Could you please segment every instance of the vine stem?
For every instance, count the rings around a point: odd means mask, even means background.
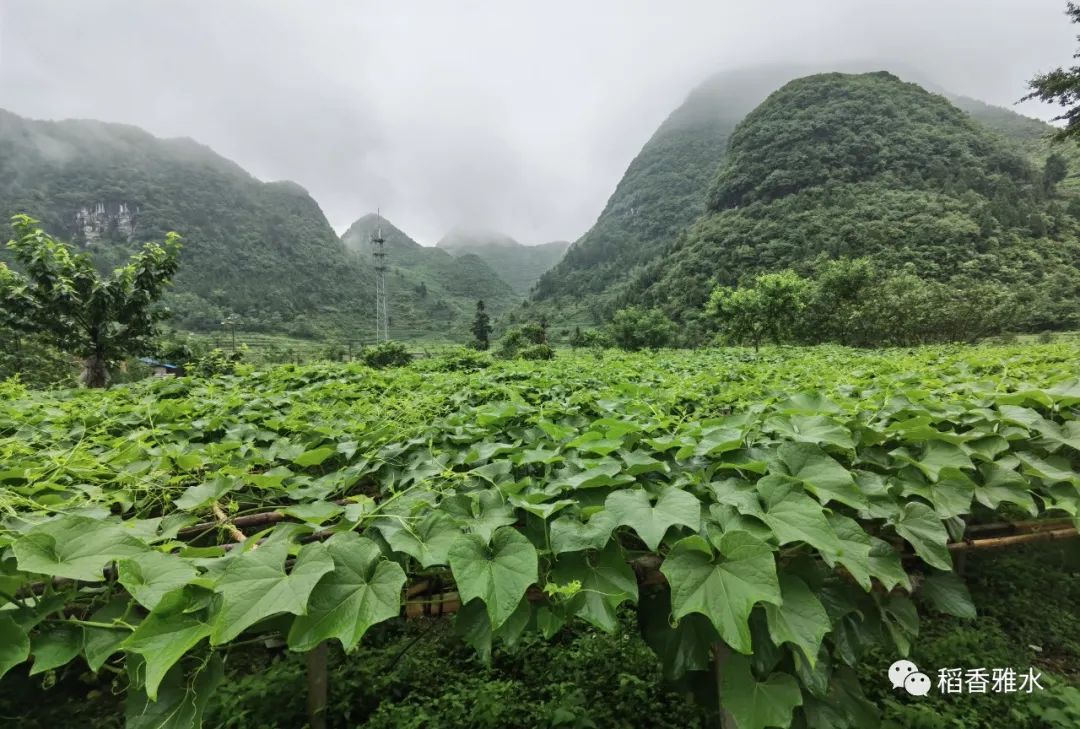
[[[246,536],[242,531],[233,524],[229,522],[226,515],[217,501],[214,501],[212,505],[213,513],[219,524],[225,528],[233,539],[237,542],[245,542]]]

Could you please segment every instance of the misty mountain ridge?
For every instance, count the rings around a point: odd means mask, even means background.
[[[777,66],[721,72],[696,88],[660,126],[632,162],[591,229],[571,245],[561,241],[526,247],[505,233],[466,227],[453,228],[434,246],[423,246],[387,221],[369,213],[337,237],[319,207],[302,186],[290,181],[262,182],[231,161],[190,138],[160,139],[137,127],[89,120],[34,121],[0,109],[0,216],[24,211],[38,218],[49,231],[92,253],[101,268],[113,267],[141,243],[175,229],[186,237],[180,272],[168,297],[178,327],[215,330],[226,316],[237,315],[245,328],[310,334],[371,329],[374,305],[370,231],[381,220],[388,256],[392,321],[403,336],[446,332],[449,327],[463,336],[477,299],[484,299],[496,315],[531,293],[541,312],[602,321],[614,308],[630,301],[660,301],[656,281],[678,282],[676,314],[700,298],[702,288],[720,274],[693,277],[694,285],[664,271],[673,266],[685,271],[691,258],[704,271],[715,250],[697,238],[707,217],[728,227],[736,223],[708,205],[717,172],[727,164],[731,137],[757,107],[805,67]],[[1048,124],[971,99],[946,95],[986,132],[991,156],[1009,154],[1038,168],[1052,150],[1066,157],[1070,174],[1060,186],[1065,192],[1080,186],[1080,151],[1047,142]],[[1043,229],[1060,236],[1062,198],[1047,210],[1039,207],[1034,240]],[[771,257],[752,254],[745,267],[720,278],[770,265]],[[767,160],[748,174],[772,176],[775,161]],[[1019,200],[1016,190],[997,191],[996,196]],[[1001,238],[986,234],[982,245],[1000,245]],[[923,91],[916,103],[945,97]],[[1009,236],[1026,238],[1021,228],[1011,223]],[[739,244],[757,250],[764,244],[751,238]],[[765,134],[758,143],[776,152]],[[1036,174],[1027,168],[1018,179]]]
[[[376,214],[367,214],[354,222],[341,237],[345,246],[363,261],[370,262],[372,254],[372,234],[379,230],[384,240],[385,261],[388,269],[387,284],[391,317],[417,322],[430,321],[432,326],[466,328],[474,314],[477,301],[482,300],[493,315],[500,315],[520,302],[521,298],[481,257],[469,254],[454,255],[440,248],[421,245],[385,218]]]
[[[136,127],[87,120],[35,121],[5,111],[0,114],[0,218],[24,212],[40,220],[47,231],[94,255],[95,264],[104,269],[115,267],[146,240],[160,240],[173,229],[183,236],[180,269],[166,298],[178,327],[215,330],[226,316],[237,315],[243,328],[311,332],[313,317],[337,327],[352,326],[357,312],[373,309],[370,291],[373,272],[350,257],[316,203],[299,184],[285,182],[262,183],[234,163],[189,139],[160,139]]]
[[[479,229],[454,228],[435,245],[455,255],[473,254],[483,259],[521,296],[527,296],[542,274],[551,269],[561,258],[570,244],[565,241],[556,241],[535,245],[523,245],[511,237],[501,233]]]
[[[821,68],[792,65],[777,65],[720,72],[696,87],[659,127],[632,162],[592,228],[572,244],[559,264],[542,276],[532,297],[542,312],[568,321],[602,321],[617,307],[637,296],[642,276],[654,276],[667,265],[661,259],[692,223],[705,213],[709,186],[728,155],[728,141],[738,124],[769,95],[792,80],[810,75],[808,69],[820,72]],[[1080,181],[1080,150],[1051,144],[1047,138],[1054,127],[1005,109],[953,95],[947,95],[1003,145],[1040,168],[1051,151],[1065,156],[1070,172],[1062,187],[1069,190]],[[877,71],[881,64],[866,62],[839,65],[853,71]]]
[[[180,269],[166,297],[176,327],[200,331],[219,329],[225,317],[235,316],[241,329],[306,336],[372,337],[374,330],[374,272],[370,256],[358,255],[337,236],[318,205],[301,185],[289,181],[263,182],[204,145],[187,138],[162,139],[134,126],[87,120],[37,121],[0,110],[0,215],[5,221],[18,212],[40,219],[44,229],[90,255],[103,271],[117,266],[146,240],[160,240],[171,230],[183,235]],[[445,335],[455,328],[464,337],[477,297],[488,297],[496,313],[519,300],[508,286],[476,256],[456,258],[433,248],[423,248],[392,226],[385,226],[392,271],[389,277],[392,329],[402,336]],[[406,275],[406,268],[421,264],[420,273]],[[445,279],[436,283],[429,274],[433,271]],[[0,246],[0,257],[11,260]]]
[[[736,126],[729,138],[725,159],[707,187],[706,212],[638,273],[624,292],[624,300],[662,307],[678,318],[696,318],[715,284],[735,285],[754,273],[790,268],[809,276],[822,259],[870,258],[887,271],[910,270],[923,278],[946,281],[959,277],[982,283],[996,282],[1028,303],[1023,327],[1048,328],[1073,315],[1063,309],[1039,322],[1031,320],[1077,300],[1080,279],[1077,204],[1070,192],[1046,185],[1041,170],[1030,162],[1023,150],[940,96],[883,71],[858,75],[831,73],[796,79],[778,89]]]

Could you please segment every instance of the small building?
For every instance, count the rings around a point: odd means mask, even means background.
[[[139,361],[152,368],[154,377],[172,377],[179,376],[184,374],[183,367],[178,365],[164,362],[148,357],[143,357]]]

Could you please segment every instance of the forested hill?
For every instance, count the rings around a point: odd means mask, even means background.
[[[541,275],[552,268],[562,257],[569,245],[567,241],[556,241],[527,247],[507,235],[492,232],[457,229],[447,234],[437,243],[437,247],[444,249],[456,256],[475,254],[481,258],[522,297],[527,296]]]
[[[1008,109],[992,105],[967,97],[949,94],[945,94],[946,98],[982,125],[1016,146],[1036,167],[1041,167],[1052,153],[1058,155],[1065,160],[1067,168],[1067,178],[1060,183],[1067,189],[1080,192],[1080,146],[1073,142],[1056,142],[1051,138],[1056,128],[1046,122],[1019,114]]]
[[[704,213],[707,190],[726,155],[728,139],[737,124],[772,92],[796,78],[809,75],[816,70],[789,64],[725,72],[714,76],[693,91],[652,136],[628,168],[593,227],[569,248],[561,262],[539,280],[533,298],[552,315],[565,318],[603,318],[633,294],[630,284],[674,242],[678,235]],[[1053,127],[1001,108],[946,93],[947,97],[978,122],[1015,146],[1031,163],[1041,168],[1052,151],[1065,157],[1069,177],[1061,184],[1064,189],[1080,188],[1080,150],[1073,145],[1051,145],[1047,138]],[[874,70],[871,62],[845,64],[846,71]]]
[[[476,255],[455,256],[439,248],[422,246],[387,220],[374,214],[368,214],[354,222],[342,236],[344,244],[365,262],[370,262],[371,250],[370,237],[377,227],[381,229],[386,255],[388,291],[393,329],[402,334],[423,330],[446,333],[448,327],[460,333],[466,331],[475,313],[477,300],[484,300],[486,307],[495,314],[502,314],[522,299],[486,262]]]
[[[883,72],[859,75],[825,74],[797,79],[774,93],[742,121],[731,136],[727,157],[709,188],[707,213],[636,280],[626,298],[662,306],[679,317],[699,311],[714,284],[734,284],[752,272],[790,267],[810,275],[821,258],[870,257],[889,270],[911,267],[922,277],[943,280],[962,275],[981,282],[993,281],[1030,298],[1029,315],[1038,307],[1078,301],[1080,249],[1072,195],[1044,181],[1043,174],[1015,146],[985,128],[942,97]]]
[[[286,182],[263,183],[208,148],[188,139],[159,139],[136,127],[83,120],[35,121],[0,110],[0,219],[6,222],[15,213],[25,212],[41,220],[48,231],[73,243],[78,250],[91,252],[99,267],[110,267],[146,240],[158,239],[172,229],[184,235],[180,269],[168,298],[177,326],[196,329],[217,328],[224,317],[234,313],[243,329],[309,332],[315,324],[338,329],[370,318],[373,272],[347,252],[315,201],[300,186]]]
[[[728,137],[736,124],[774,89],[792,76],[789,68],[756,69],[719,74],[693,90],[684,103],[664,121],[629,166],[593,227],[569,248],[558,265],[539,279],[534,298],[564,310],[604,308],[641,268],[662,252],[666,244],[705,210],[705,192],[726,150]]]

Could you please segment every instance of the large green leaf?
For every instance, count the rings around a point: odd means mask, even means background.
[[[449,549],[463,532],[450,514],[439,511],[430,511],[414,520],[387,518],[376,523],[378,530],[394,550],[407,554],[415,559],[425,568],[447,563]]]
[[[909,482],[905,484],[904,496],[917,495],[927,499],[933,506],[937,514],[943,519],[964,515],[971,511],[971,503],[976,490],[976,485],[964,472],[952,466],[946,466],[939,469],[937,481],[929,483]]]
[[[830,524],[820,504],[804,492],[801,485],[787,477],[767,476],[758,481],[757,488],[766,507],[761,517],[771,529],[781,545],[802,541],[816,548],[829,558],[835,558],[843,549],[838,537]]]
[[[786,443],[777,450],[776,459],[770,463],[770,470],[780,475],[788,475],[798,480],[825,505],[832,501],[837,501],[857,509],[864,508],[867,504],[865,497],[859,490],[851,473],[838,462],[816,445],[808,443]]]
[[[951,467],[957,469],[973,469],[974,465],[967,454],[960,446],[942,441],[928,441],[920,456],[914,456],[905,448],[895,449],[891,454],[900,461],[910,463],[918,468],[932,481],[937,481],[943,468]]]
[[[98,625],[83,627],[83,654],[90,669],[95,672],[116,652],[132,631],[128,626],[139,621],[127,615],[131,610],[131,604],[126,596],[115,598],[92,614],[88,620]],[[103,625],[116,625],[110,629]]]
[[[149,551],[131,558],[118,560],[118,580],[136,601],[149,610],[153,610],[164,595],[191,582],[198,574],[196,568],[187,560],[177,556],[156,551]]]
[[[896,531],[911,544],[917,555],[930,565],[942,570],[951,571],[952,567],[951,556],[947,548],[948,534],[940,519],[929,506],[921,503],[909,503],[904,506],[895,524]]]
[[[29,675],[35,675],[65,665],[78,655],[82,647],[83,640],[82,629],[76,625],[68,625],[60,624],[48,630],[34,635],[31,641],[31,654],[33,658],[33,665]]]
[[[214,623],[211,643],[218,644],[228,642],[252,625],[266,618],[280,613],[303,614],[312,591],[323,576],[334,569],[335,565],[326,546],[319,543],[308,544],[301,548],[290,572],[286,574],[284,564],[288,554],[288,543],[277,539],[238,556],[230,562],[220,577],[215,588],[222,596],[222,605]]]
[[[214,478],[199,484],[187,488],[183,494],[175,500],[174,505],[179,509],[186,511],[194,511],[202,508],[221,497],[240,484],[235,478],[223,475],[216,475]]]
[[[191,675],[185,675],[181,665],[174,666],[161,681],[156,701],[134,685],[128,688],[125,712],[125,729],[199,729],[202,725],[202,716],[216,688],[224,677],[224,664],[220,657],[212,656],[204,663],[199,665]],[[130,674],[133,668],[137,674],[139,665],[128,666]],[[137,677],[132,683],[137,685]]]
[[[324,640],[336,637],[347,652],[354,649],[368,629],[373,625],[397,616],[401,606],[401,592],[406,580],[405,573],[399,565],[384,558],[375,542],[351,532],[335,534],[324,544],[333,562],[333,571],[325,574],[312,590],[305,614],[295,618],[288,637],[289,648],[299,651],[309,650]]]
[[[733,653],[727,657],[721,673],[720,692],[721,706],[735,718],[738,729],[766,729],[770,727],[786,728],[791,725],[793,709],[802,704],[802,696],[796,679],[789,674],[777,672],[772,674],[764,681],[759,681],[753,676],[749,658]]]
[[[574,516],[562,516],[549,523],[551,549],[555,554],[589,549],[600,550],[609,540],[612,532],[617,526],[615,518],[610,511],[604,509],[595,513],[584,523]]]
[[[689,613],[673,624],[671,620],[671,608],[670,591],[666,589],[656,589],[642,595],[637,611],[642,637],[659,658],[666,680],[677,680],[689,671],[705,671],[712,665],[712,648],[720,639],[708,617],[698,613]]]
[[[30,652],[30,642],[26,632],[10,615],[0,613],[0,679],[12,668],[22,663],[28,659]]]
[[[497,491],[491,490],[461,494],[443,501],[440,505],[443,510],[461,519],[468,531],[478,534],[485,542],[490,541],[493,532],[500,527],[514,524],[517,520],[514,510]],[[454,533],[450,543],[459,535]]]
[[[766,544],[746,532],[732,531],[724,533],[719,541],[719,555],[715,554],[707,541],[699,536],[687,537],[676,543],[660,568],[671,586],[673,617],[679,618],[689,613],[699,612],[709,618],[724,641],[741,653],[750,653],[752,648],[748,619],[754,605],[760,602],[780,604],[782,600],[772,551]]]
[[[490,664],[493,637],[490,620],[483,601],[479,599],[474,599],[462,605],[454,620],[454,632],[476,650],[482,662],[486,665]]]
[[[35,526],[15,542],[13,546],[19,568],[24,571],[88,582],[98,582],[104,580],[103,569],[108,563],[119,558],[136,556],[149,550],[118,523],[81,516],[65,516]]]
[[[997,509],[1002,503],[1012,503],[1024,509],[1034,517],[1038,510],[1030,491],[1028,481],[1020,474],[997,463],[981,464],[979,469],[983,482],[975,490],[975,500],[991,509]]]
[[[774,643],[779,646],[784,643],[789,643],[800,648],[811,667],[816,664],[819,649],[825,636],[831,630],[831,623],[823,605],[803,580],[791,574],[781,573],[779,577],[782,600],[782,605],[766,604],[765,609],[769,633]]]
[[[495,532],[489,545],[475,533],[461,536],[449,550],[450,566],[463,604],[479,597],[484,602],[493,630],[497,630],[515,610],[529,587],[536,582],[538,574],[538,562],[536,550],[526,537],[511,527],[503,527]]]
[[[901,563],[900,556],[890,544],[866,533],[856,520],[839,514],[833,514],[828,517],[830,524],[841,541],[842,549],[833,559],[827,556],[823,558],[831,566],[836,562],[842,564],[863,588],[869,592],[871,586],[871,578],[877,578],[889,592],[897,586],[910,590],[910,580]]]
[[[663,490],[655,505],[651,504],[648,494],[641,489],[615,491],[606,498],[605,507],[614,517],[617,524],[632,527],[651,551],[655,551],[669,528],[675,525],[684,525],[696,530],[700,524],[701,516],[700,501],[693,495],[678,488],[670,487]]]
[[[928,576],[922,583],[919,589],[919,593],[937,611],[965,619],[975,619],[977,615],[975,607],[967,588],[962,579],[954,573],[942,572]]]
[[[211,626],[207,615],[206,598],[196,589],[185,587],[166,594],[159,602],[155,609],[120,646],[123,650],[141,655],[145,661],[145,690],[151,700],[156,700],[158,687],[167,672],[191,649],[211,633]]]
[[[850,431],[834,419],[824,415],[805,415],[793,414],[777,416],[768,419],[763,426],[764,430],[777,433],[787,440],[822,445],[831,445],[846,450],[854,449],[854,444]]]
[[[556,562],[551,574],[552,581],[562,586],[576,581],[580,583],[580,591],[568,600],[567,610],[603,630],[613,632],[617,626],[616,608],[624,601],[637,601],[638,588],[635,574],[628,564],[623,551],[616,542],[611,542],[602,552],[574,552],[562,554]]]

